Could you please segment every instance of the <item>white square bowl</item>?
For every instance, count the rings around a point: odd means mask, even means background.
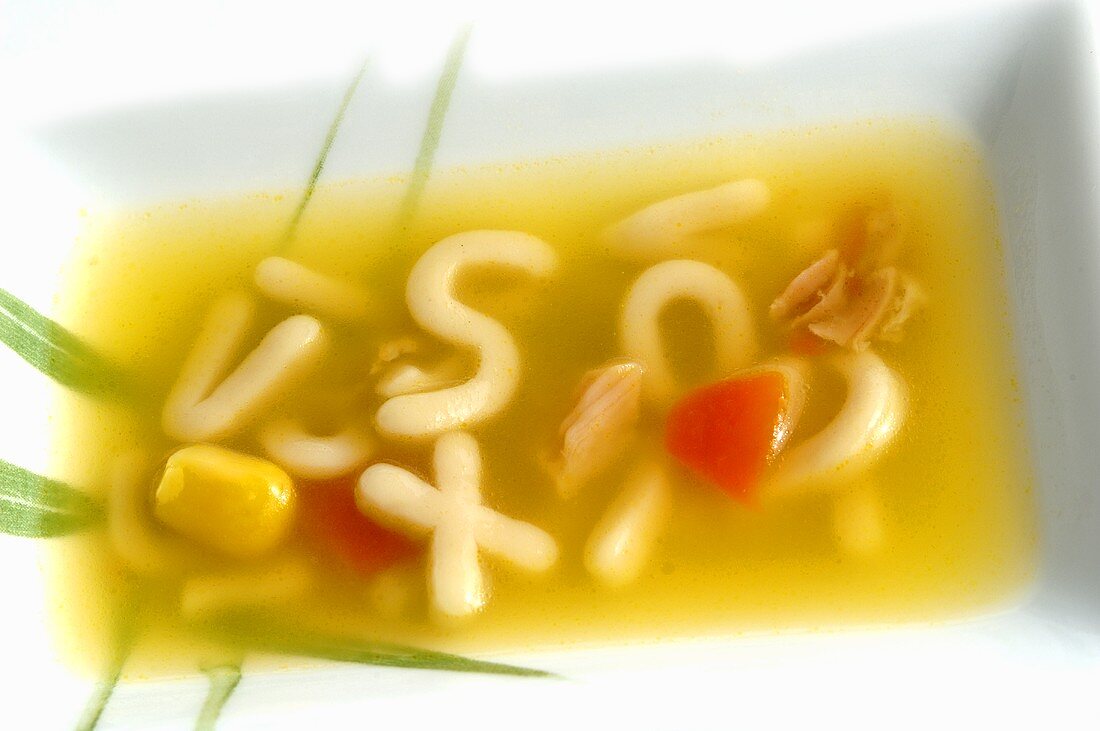
[[[997,195],[1015,334],[1037,481],[1041,533],[1038,575],[1026,595],[997,614],[951,624],[817,634],[797,634],[507,657],[509,661],[556,670],[565,681],[526,680],[343,666],[247,675],[222,716],[220,728],[357,728],[372,724],[561,727],[695,728],[819,724],[823,718],[860,726],[1012,722],[1087,727],[1100,659],[1100,373],[1097,125],[1096,47],[1091,6],[993,3],[961,16],[937,4],[884,11],[867,2],[815,5],[780,3],[748,13],[689,3],[668,16],[621,17],[592,7],[581,25],[568,12],[525,19],[491,16],[477,25],[450,109],[435,165],[519,159],[667,140],[876,116],[930,116],[969,131],[984,150]],[[0,210],[5,226],[0,285],[49,312],[58,267],[72,244],[81,206],[109,207],[198,194],[301,186],[346,84],[350,59],[370,44],[348,29],[370,18],[325,4],[319,21],[269,11],[262,31],[255,26],[256,3],[215,16],[214,5],[192,4],[188,17],[130,2],[54,15],[27,2],[4,25],[26,32],[0,52],[0,81],[11,105],[0,125]],[[324,173],[330,180],[410,169],[447,39],[445,21],[373,31],[376,57],[350,106]],[[44,627],[39,548],[33,542],[0,536],[0,556],[9,590],[0,611],[0,680],[7,728],[64,727],[74,722],[93,684],[58,665]],[[7,351],[0,353],[0,378],[10,407],[0,421],[0,456],[37,471],[46,469],[49,390],[41,377]],[[203,678],[122,685],[104,715],[102,728],[190,728],[206,690]],[[289,64],[285,42],[295,27],[303,42]],[[155,31],[165,19],[180,24],[176,35]],[[189,48],[208,57],[184,64]],[[125,65],[138,53],[142,68]]]

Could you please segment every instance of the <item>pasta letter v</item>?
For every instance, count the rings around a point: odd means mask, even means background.
[[[229,369],[256,317],[256,303],[244,293],[226,295],[212,307],[174,385],[167,398],[162,416],[163,429],[172,437],[184,441],[211,441],[227,437],[239,431],[318,363],[326,348],[327,336],[320,322],[308,315],[295,315],[280,322],[267,333],[253,351],[246,356],[234,370]]]

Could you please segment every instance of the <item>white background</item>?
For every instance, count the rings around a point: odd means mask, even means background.
[[[198,94],[273,89],[320,80],[344,79],[369,51],[378,76],[394,84],[421,84],[433,78],[456,27],[472,19],[476,30],[463,71],[489,82],[633,68],[638,63],[720,59],[746,69],[791,52],[826,47],[999,3],[918,2],[728,3],[673,2],[642,10],[637,3],[562,2],[523,3],[149,2],[8,2],[0,2],[0,166],[16,167],[23,152],[10,141],[44,124],[101,110]],[[545,658],[540,662],[582,679],[551,687],[504,681],[396,677],[391,672],[357,669],[243,682],[226,715],[226,727],[299,727],[308,718],[315,727],[417,726],[452,719],[456,726],[559,728],[564,725],[652,728],[828,726],[991,726],[1096,727],[1100,660],[1094,648],[1081,653],[1082,636],[1024,613],[993,629],[826,636],[793,642],[746,641],[727,646],[719,658],[709,643],[627,651],[613,657],[588,652]],[[41,603],[8,596],[0,603],[0,727],[64,729],[80,710],[90,684],[58,674],[34,622]],[[185,729],[201,701],[202,683],[124,688],[106,720],[114,724]],[[48,310],[51,272],[21,238],[8,238],[0,226],[0,284]],[[34,200],[54,194],[65,176],[43,177],[41,185],[0,172],[0,212],[34,223]],[[6,408],[17,414],[31,411],[44,399],[42,385],[7,353],[1,356]],[[8,586],[34,585],[37,563],[29,542],[0,541],[0,574]],[[39,470],[44,465],[13,436],[6,436],[0,455]],[[45,417],[33,411],[28,432],[45,432]],[[39,230],[56,225],[63,236],[66,223],[37,221]],[[654,672],[662,663],[676,673]]]

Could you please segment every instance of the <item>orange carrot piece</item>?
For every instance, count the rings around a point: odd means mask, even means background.
[[[343,564],[361,574],[368,575],[413,556],[420,551],[420,547],[404,536],[376,523],[361,513],[355,503],[355,478],[344,477],[325,481],[317,481],[304,484],[299,491],[302,526],[307,536],[327,553],[340,560]]]
[[[779,371],[764,370],[742,377],[711,384],[690,393],[672,408],[666,421],[665,445],[668,452],[696,475],[714,484],[741,502],[753,503],[755,492],[768,465],[782,444],[787,432],[788,381]]]

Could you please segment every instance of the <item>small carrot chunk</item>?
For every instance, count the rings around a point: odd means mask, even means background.
[[[355,503],[355,479],[344,478],[312,482],[303,486],[300,492],[303,530],[311,540],[348,567],[363,575],[370,575],[401,561],[410,558],[420,551],[420,547],[411,540],[376,523],[361,513]]]
[[[751,503],[762,476],[784,440],[787,432],[787,407],[789,399],[789,385],[782,372],[766,370],[702,387],[688,394],[670,412],[666,422],[665,445],[668,452],[696,475],[714,484],[741,502]]]

